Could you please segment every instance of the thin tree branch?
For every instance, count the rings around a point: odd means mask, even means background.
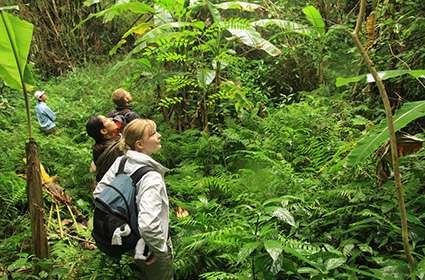
[[[366,0],[360,0],[360,8],[354,31],[350,34],[356,46],[360,52],[370,71],[375,81],[381,96],[384,106],[387,122],[388,129],[390,136],[391,155],[396,189],[400,212],[403,245],[405,254],[408,261],[410,271],[413,271],[414,261],[411,252],[409,241],[408,232],[407,215],[404,198],[404,190],[401,181],[399,166],[399,159],[397,147],[397,143],[394,126],[391,107],[385,87],[372,61],[369,57],[367,52],[360,40],[358,35],[364,18],[366,4]]]

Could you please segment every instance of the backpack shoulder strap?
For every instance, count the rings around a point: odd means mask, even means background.
[[[119,165],[118,172],[117,171],[116,175],[120,174],[124,174],[124,167],[126,162],[128,158],[125,155],[121,160]]]
[[[131,177],[133,181],[133,185],[135,186],[141,179],[145,174],[151,171],[155,171],[154,170],[152,167],[148,166],[142,166],[133,173],[130,177]]]

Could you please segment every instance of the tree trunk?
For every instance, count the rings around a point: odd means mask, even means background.
[[[30,212],[32,224],[31,222],[33,249],[34,254],[39,258],[48,258],[48,247],[46,229],[44,223],[44,210],[42,196],[42,183],[40,173],[40,164],[38,156],[38,151],[37,144],[34,139],[30,138],[26,145],[27,174],[26,172],[27,180],[27,192]]]

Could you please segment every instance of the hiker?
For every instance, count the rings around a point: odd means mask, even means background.
[[[37,103],[35,107],[35,113],[39,123],[41,129],[46,135],[51,134],[56,132],[56,123],[55,125],[56,116],[55,112],[52,111],[46,103],[46,102],[48,98],[44,91],[40,90],[37,90],[33,96],[37,99]]]
[[[112,100],[116,106],[115,111],[112,111],[107,114],[107,117],[114,118],[120,118],[121,124],[123,124],[119,127],[120,131],[123,131],[124,127],[134,119],[140,119],[140,116],[129,107],[129,103],[134,99],[129,92],[121,88],[117,88],[112,95]]]
[[[120,156],[123,154],[118,145],[120,137],[117,122],[111,119],[101,115],[93,116],[87,121],[86,126],[86,130],[87,134],[95,140],[95,144],[93,145],[92,150],[93,162],[95,166],[96,176],[96,182],[99,182],[118,156]]]
[[[125,151],[124,156],[118,158],[97,185],[93,194],[96,198],[115,178],[120,164],[123,157],[127,157],[123,171],[130,175],[141,167],[148,166],[154,170],[146,173],[136,184],[137,191],[136,196],[136,203],[138,211],[138,229],[141,237],[137,243],[134,256],[137,265],[141,270],[144,279],[173,279],[171,244],[168,233],[169,229],[169,218],[168,213],[169,203],[164,178],[164,173],[168,170],[155,160],[151,158],[152,154],[160,150],[161,146],[161,136],[156,130],[156,125],[154,121],[145,119],[135,119],[124,128],[123,135],[120,141],[121,148]],[[145,251],[145,245],[149,249],[150,255],[146,256]]]

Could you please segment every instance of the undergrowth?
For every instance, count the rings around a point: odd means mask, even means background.
[[[150,100],[148,93],[129,88],[137,101],[135,110],[148,114],[158,122],[162,136],[163,148],[157,159],[172,170],[166,178],[170,198],[171,234],[175,251],[174,267],[177,279],[404,279],[409,274],[402,250],[398,210],[392,182],[388,181],[379,188],[375,181],[373,159],[354,170],[345,167],[343,160],[369,121],[360,116],[358,105],[347,102],[344,93],[330,94],[330,89],[324,87],[314,91],[298,93],[299,102],[269,109],[264,117],[253,116],[236,119],[226,119],[223,126],[209,134],[194,129],[177,133],[156,114],[154,109],[144,107],[143,98]],[[73,199],[74,203],[89,220],[88,225],[77,228],[63,222],[71,219],[65,206],[60,205],[58,212],[49,210],[55,203],[45,194],[46,218],[49,222],[50,259],[37,261],[31,253],[31,233],[26,201],[24,170],[25,117],[21,97],[11,91],[3,95],[7,102],[0,114],[0,147],[4,152],[0,167],[0,229],[0,267],[3,279],[116,279],[120,275],[126,279],[133,279],[131,257],[125,257],[119,266],[98,251],[90,249],[91,188],[94,178],[89,172],[92,142],[85,133],[84,125],[90,115],[111,111],[110,93],[117,87],[129,87],[128,73],[124,70],[105,72],[111,65],[76,70],[66,77],[39,86],[49,93],[49,104],[58,114],[58,134],[46,137],[36,130],[35,137],[39,145],[41,161],[50,175],[58,175],[60,184]],[[402,159],[402,165],[410,229],[410,234],[418,264],[415,275],[422,279],[425,271],[423,262],[425,229],[424,222],[424,151]],[[183,217],[177,215],[182,208],[189,214]],[[61,233],[59,217],[64,225]]]

